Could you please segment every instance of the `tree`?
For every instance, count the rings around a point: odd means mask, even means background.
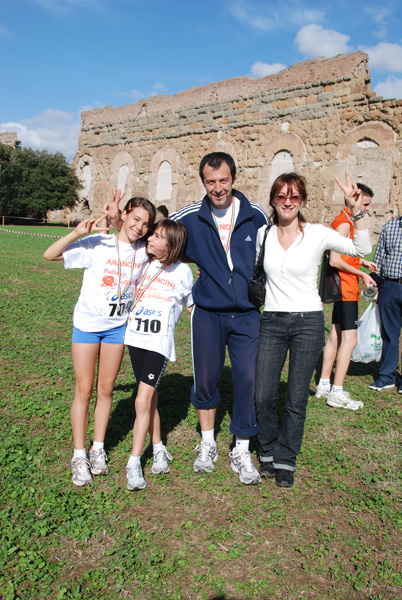
[[[37,218],[41,218],[45,216],[48,210],[55,210],[67,207],[73,207],[78,199],[78,190],[81,189],[81,185],[72,168],[61,153],[52,154],[45,151],[36,151],[28,148],[23,149],[6,145],[0,143],[0,214],[12,216],[25,216]]]

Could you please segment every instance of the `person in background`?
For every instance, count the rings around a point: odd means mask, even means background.
[[[342,255],[332,251],[330,255],[330,265],[338,269],[341,282],[342,299],[334,303],[332,315],[332,327],[326,344],[324,348],[321,376],[315,392],[317,398],[325,397],[328,405],[332,407],[339,407],[351,410],[357,410],[363,406],[362,402],[350,398],[350,393],[342,389],[353,351],[357,341],[358,302],[360,295],[360,289],[359,280],[362,279],[364,287],[376,286],[375,281],[366,273],[360,270],[360,265],[372,271],[376,270],[375,263],[361,258]],[[350,239],[354,239],[354,223],[347,205],[332,222],[331,227],[343,236]],[[362,200],[361,207],[365,216],[373,199],[373,190],[364,184],[357,182],[357,187],[362,191]],[[333,383],[331,388],[330,377],[336,359],[336,364]]]
[[[402,307],[402,217],[398,217],[387,222],[382,228],[373,260],[377,266],[377,271],[381,281],[379,289],[378,303],[381,320],[382,348],[382,353],[378,378],[370,385],[371,389],[379,391],[393,388],[395,384],[399,357],[399,341],[401,329]],[[398,394],[402,394],[402,380],[399,380]]]
[[[346,238],[332,229],[319,224],[307,223],[301,211],[306,206],[307,195],[305,178],[295,173],[288,173],[279,176],[273,184],[270,194],[273,224],[266,238],[264,260],[264,268],[266,276],[266,296],[264,310],[261,320],[260,336],[256,366],[256,407],[259,430],[257,437],[261,474],[274,479],[279,487],[291,487],[294,483],[296,460],[302,444],[311,377],[324,343],[324,318],[322,305],[317,288],[317,277],[322,255],[325,250],[332,250],[339,253],[364,256],[371,252],[371,244],[362,209],[362,194],[356,184],[352,184],[346,172],[346,185],[335,179],[343,191],[355,229],[355,240]],[[288,351],[289,361],[285,412],[280,429],[278,424],[277,403],[279,399],[279,382]],[[258,232],[257,245],[257,255],[260,250],[265,230],[263,226]]]

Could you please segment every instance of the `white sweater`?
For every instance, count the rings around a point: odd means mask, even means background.
[[[266,291],[265,311],[306,312],[323,310],[317,287],[318,270],[324,250],[333,250],[338,253],[353,256],[364,256],[370,253],[372,248],[369,231],[355,229],[355,236],[354,240],[344,237],[332,229],[319,224],[313,224],[307,223],[294,242],[287,250],[283,249],[278,240],[276,226],[272,226],[267,236],[264,260],[264,267],[267,278]],[[257,237],[257,256],[258,256],[266,225],[259,229]]]

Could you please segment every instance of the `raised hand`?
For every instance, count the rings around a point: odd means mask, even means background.
[[[88,218],[84,220],[77,225],[75,229],[76,232],[79,237],[95,232],[105,232],[109,231],[110,227],[106,225],[106,227],[100,228],[98,226],[99,223],[105,219],[106,219],[106,215],[103,215],[97,219],[92,219]]]
[[[362,197],[362,192],[358,187],[356,183],[352,183],[350,179],[348,171],[345,171],[345,176],[346,184],[337,178],[334,180],[344,193],[344,198],[347,205],[351,212],[352,216],[356,215],[361,211]]]
[[[109,201],[106,201],[103,206],[101,212],[106,217],[108,225],[111,225],[120,231],[121,225],[121,221],[120,216],[119,205],[125,194],[119,189],[109,188]]]

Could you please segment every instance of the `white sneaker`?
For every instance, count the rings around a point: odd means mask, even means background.
[[[363,406],[363,402],[354,400],[350,398],[349,392],[344,391],[340,393],[336,394],[331,391],[327,398],[327,405],[337,408],[340,407],[351,410],[357,410]]]
[[[214,464],[218,457],[216,445],[209,442],[201,442],[196,446],[195,450],[198,454],[197,458],[194,463],[194,472],[212,472],[214,468]]]
[[[231,469],[239,475],[239,479],[241,483],[248,484],[257,484],[261,482],[261,477],[258,471],[253,464],[251,455],[249,451],[243,452],[239,452],[235,449],[228,454],[232,458],[231,463]]]
[[[153,464],[151,469],[152,473],[156,474],[165,473],[169,473],[170,469],[167,461],[171,461],[172,457],[163,444],[163,447],[153,455]]]
[[[138,491],[146,488],[146,482],[144,478],[142,468],[140,463],[130,466],[126,466],[128,484],[127,482],[127,489],[131,491]]]
[[[93,481],[90,470],[91,464],[87,458],[81,457],[73,458],[71,462],[72,480],[74,485],[79,486],[85,486],[91,484]]]
[[[93,475],[106,475],[109,473],[109,469],[107,465],[108,458],[106,452],[102,449],[98,450],[94,450],[91,448],[88,454],[88,458],[91,464],[90,470]]]
[[[321,398],[323,395],[323,397],[327,398],[330,392],[331,388],[331,386],[330,385],[326,386],[320,386],[319,383],[316,387],[315,396],[317,398]]]

